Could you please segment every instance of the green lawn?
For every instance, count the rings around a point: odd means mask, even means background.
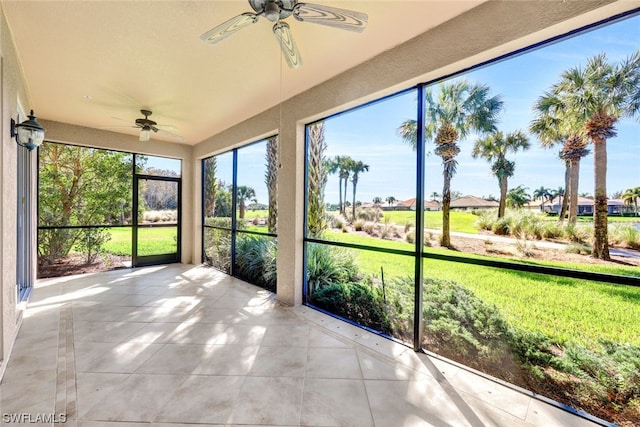
[[[513,325],[529,331],[538,331],[561,341],[571,340],[589,345],[596,343],[601,338],[640,345],[640,336],[637,332],[640,328],[640,288],[634,287],[493,268],[453,262],[426,259],[424,266],[424,276],[456,281],[470,289],[486,302],[496,305],[505,318]],[[380,278],[380,267],[384,268],[385,278],[413,276],[414,264],[412,257],[365,251],[355,251],[360,271]],[[333,240],[380,247],[411,250],[412,246],[407,243],[387,241],[375,238],[347,233],[332,232],[328,237]],[[635,267],[592,266],[589,270],[640,276],[640,271]],[[582,264],[555,263],[556,266],[584,268]],[[428,248],[430,252],[451,254],[450,251]],[[474,256],[469,254],[453,253],[458,256]]]
[[[138,251],[138,255],[141,256],[172,253],[176,252],[177,247],[176,242],[176,227],[154,227],[150,228],[139,228]],[[127,256],[131,256],[132,250],[131,237],[132,229],[127,226],[122,228],[110,228],[111,238],[104,246],[105,252],[116,255]]]
[[[477,216],[467,212],[450,211],[450,225],[451,231],[462,232],[473,234],[477,234],[478,230],[475,224]],[[384,219],[394,223],[403,226],[408,223],[415,224],[415,211],[384,211]],[[426,211],[424,215],[425,228],[432,229],[442,229],[442,211]]]

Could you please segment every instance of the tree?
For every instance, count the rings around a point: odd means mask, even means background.
[[[553,198],[553,194],[551,190],[552,189],[545,188],[544,185],[533,191],[532,197],[533,195],[533,200],[541,200],[541,209],[543,212],[545,211],[544,206],[545,200],[551,201]]]
[[[476,141],[472,153],[473,158],[481,157],[492,163],[492,172],[498,179],[500,190],[500,197],[498,213],[498,219],[504,216],[509,177],[513,176],[515,168],[515,162],[505,159],[508,152],[516,153],[519,149],[527,150],[530,146],[527,136],[523,132],[519,131],[512,132],[505,135],[500,131],[489,135]]]
[[[567,207],[567,203],[565,195],[565,191],[563,187],[559,187],[555,190],[552,190],[552,200],[556,198],[558,198],[562,197],[562,201],[561,210],[559,214],[561,218],[560,221],[562,221],[562,220],[566,214]],[[566,169],[565,172],[568,172],[568,169]]]
[[[626,190],[621,196],[621,198],[625,204],[629,206],[634,205],[634,212],[635,216],[638,216],[638,200],[640,197],[640,185]]]
[[[266,161],[265,184],[267,185],[268,195],[268,213],[267,224],[269,233],[277,233],[277,219],[278,215],[277,202],[277,186],[279,163],[278,136],[267,138],[266,153]]]
[[[346,216],[345,207],[345,203],[347,199],[347,186],[351,171],[353,160],[348,156],[339,155],[325,162],[325,166],[327,173],[331,174],[338,173],[339,181],[339,213]],[[343,189],[344,191],[344,198],[343,195]]]
[[[425,95],[425,140],[434,142],[436,146],[434,151],[442,160],[444,178],[442,196],[443,225],[441,239],[441,244],[446,247],[451,247],[450,232],[451,179],[455,175],[457,164],[456,156],[461,152],[457,142],[473,132],[488,133],[495,132],[497,117],[503,106],[503,102],[499,96],[490,96],[490,87],[482,84],[471,84],[465,80],[456,80],[449,83],[442,83],[436,96],[432,90],[428,89]],[[415,151],[417,144],[417,124],[415,120],[407,120],[397,129],[404,142],[411,144]]]
[[[310,237],[320,237],[327,227],[324,197],[324,193],[327,180],[327,162],[325,158],[326,144],[324,134],[324,121],[319,121],[308,126],[308,139],[307,143],[308,161],[308,173],[307,177],[308,181],[307,221],[308,233]]]
[[[519,209],[523,207],[527,203],[531,200],[530,196],[527,192],[528,188],[521,185],[516,187],[509,190],[506,197],[506,204],[510,207]]]
[[[353,185],[353,193],[352,216],[354,222],[356,218],[356,192],[359,176],[360,174],[369,170],[369,165],[365,164],[361,161],[353,161],[351,165],[351,170],[352,176],[351,180]]]
[[[388,196],[385,200],[388,204],[390,207],[397,199],[393,196]]]
[[[440,197],[440,194],[436,192],[433,192],[431,195],[431,200],[434,201],[439,201]]]
[[[238,186],[237,189],[236,195],[239,211],[239,218],[244,220],[245,216],[246,206],[246,201],[249,200],[254,201],[252,202],[257,203],[255,190],[253,188],[246,186]]]
[[[372,202],[373,202],[375,206],[380,206],[382,203],[382,198],[378,196],[377,196],[373,198]]]
[[[46,143],[41,146],[39,151],[39,187],[38,226],[50,227],[111,225],[127,223],[131,218],[132,172],[132,156],[126,153],[53,143]],[[107,240],[106,230],[77,228],[71,229],[54,228],[39,231],[38,248],[40,261],[52,263],[57,259],[67,256],[76,243],[83,242],[88,257],[100,250],[99,246]]]
[[[606,181],[607,163],[607,140],[617,135],[616,124],[621,117],[637,117],[640,113],[640,49],[619,64],[613,65],[608,62],[604,53],[589,58],[584,68],[576,67],[564,71],[558,89],[561,94],[561,101],[567,110],[579,122],[584,124],[584,134],[594,146],[594,233],[592,257],[609,261],[607,203]]]
[[[569,223],[575,224],[577,216],[580,160],[591,152],[586,147],[586,139],[582,134],[583,123],[568,109],[562,99],[563,95],[562,81],[552,86],[552,88],[539,98],[534,106],[536,117],[531,123],[530,130],[540,138],[541,145],[548,148],[559,144],[563,145],[559,153],[559,158],[565,163],[565,183],[566,193],[563,198],[562,208],[558,219],[563,222],[568,204],[569,210]]]

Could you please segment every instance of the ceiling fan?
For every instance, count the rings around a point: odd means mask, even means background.
[[[288,64],[292,68],[296,68],[302,63],[300,54],[293,39],[289,26],[284,20],[293,15],[295,19],[301,22],[309,22],[361,33],[366,27],[368,18],[367,14],[359,12],[327,6],[308,3],[300,3],[296,0],[247,0],[255,12],[246,12],[220,24],[200,36],[202,41],[213,44],[217,43],[246,26],[257,22],[259,17],[263,16],[270,21],[274,22],[273,31],[280,45]]]
[[[110,129],[126,127],[129,128],[131,127],[140,129],[139,141],[146,142],[150,140],[152,132],[179,142],[186,142],[185,138],[162,129],[162,127],[174,127],[171,125],[165,125],[159,124],[148,117],[153,114],[151,110],[141,109],[140,112],[145,118],[141,118],[135,119],[135,126],[113,126],[101,127],[101,129]],[[120,120],[124,120],[124,119],[113,117],[115,119]]]
[[[140,118],[135,120],[135,126],[141,128],[140,132],[139,141],[144,142],[149,141],[150,137],[151,131],[156,132],[159,130],[155,121],[148,119],[148,117],[153,113],[149,110],[141,109],[140,111],[144,116],[144,118]]]

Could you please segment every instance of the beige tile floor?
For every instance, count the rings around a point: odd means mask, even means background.
[[[271,293],[203,266],[172,265],[53,279],[39,282],[34,290],[0,388],[0,423],[8,424],[10,414],[30,414],[29,425],[50,425],[36,422],[39,416],[65,413],[66,425],[87,427],[178,426],[372,426],[587,426],[595,424],[445,362],[424,355],[309,308],[280,306]]]

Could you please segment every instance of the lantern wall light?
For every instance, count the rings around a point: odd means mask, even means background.
[[[45,130],[38,122],[34,114],[33,110],[31,110],[28,119],[17,125],[15,119],[11,119],[11,138],[15,137],[17,144],[31,151],[40,146],[44,140]]]

